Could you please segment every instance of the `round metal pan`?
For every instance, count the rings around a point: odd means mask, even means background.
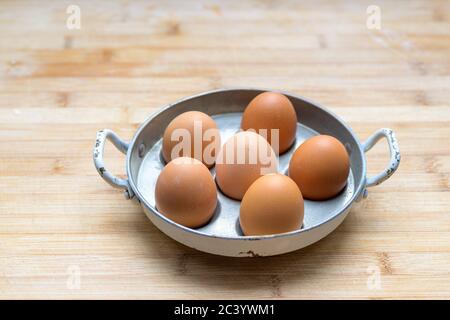
[[[325,201],[313,201],[305,200],[305,217],[302,229],[287,233],[263,236],[243,236],[238,223],[240,202],[232,199],[219,192],[217,209],[211,221],[201,228],[193,229],[182,226],[168,219],[156,210],[154,191],[157,178],[164,165],[161,154],[162,136],[166,127],[173,118],[186,111],[197,110],[212,115],[220,129],[222,143],[239,130],[242,112],[251,100],[258,94],[268,90],[248,89],[220,89],[186,98],[165,107],[150,116],[139,128],[130,143],[125,142],[110,130],[106,129],[98,132],[93,155],[95,165],[100,175],[111,185],[125,190],[125,198],[137,200],[150,220],[162,231],[175,240],[195,249],[214,254],[239,257],[276,255],[296,250],[318,241],[334,230],[345,218],[353,203],[367,196],[366,188],[381,183],[392,175],[399,165],[400,155],[398,144],[393,131],[389,129],[381,129],[376,132],[363,143],[360,142],[350,128],[336,116],[317,104],[306,99],[286,92],[281,92],[291,100],[296,111],[298,120],[296,140],[294,146],[279,157],[279,172],[286,174],[290,157],[294,151],[305,139],[318,134],[326,134],[334,136],[344,144],[350,156],[351,169],[346,188],[337,196]],[[369,150],[381,138],[387,138],[391,156],[389,164],[384,171],[374,177],[366,177],[366,162],[364,153]],[[111,174],[105,167],[103,161],[103,152],[106,139],[110,140],[119,150],[126,154],[126,170],[128,179],[121,179]],[[210,173],[215,174],[213,167]]]

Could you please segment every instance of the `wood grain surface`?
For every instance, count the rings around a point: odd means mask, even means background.
[[[161,298],[450,298],[450,1],[136,1],[0,1],[0,298]],[[141,122],[156,109],[183,97],[215,88],[238,86],[262,87],[290,91],[320,102],[348,122],[362,141],[380,127],[390,127],[396,132],[402,152],[402,162],[394,177],[369,191],[369,197],[356,205],[342,225],[325,239],[300,251],[276,257],[245,259],[219,257],[198,252],[169,239],[152,225],[135,202],[125,200],[120,191],[113,189],[98,176],[92,164],[92,149],[96,130],[112,128],[123,138],[130,139]],[[370,175],[379,172],[388,162],[387,144],[383,141],[367,154]],[[112,173],[124,174],[124,158],[108,144],[106,162]],[[368,29],[366,8],[373,3],[381,8],[381,30]],[[68,29],[66,8],[73,3],[81,8],[81,29]]]

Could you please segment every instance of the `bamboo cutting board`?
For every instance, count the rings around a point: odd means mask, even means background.
[[[0,298],[7,298],[406,298],[450,298],[450,1],[378,1],[381,21],[380,30],[367,28],[369,1],[272,1],[200,1],[76,1],[81,14],[80,30],[66,27],[73,1],[0,1]],[[394,177],[369,191],[369,197],[355,207],[341,226],[327,238],[301,251],[271,258],[237,259],[208,255],[180,245],[157,230],[147,219],[136,203],[126,200],[99,177],[93,167],[91,155],[96,131],[105,128],[113,129],[123,138],[130,139],[138,126],[148,115],[162,106],[185,96],[216,88],[248,86],[286,90],[315,100],[344,118],[363,141],[380,127],[390,127],[396,132],[402,152],[402,162]],[[369,174],[378,173],[388,162],[387,145],[380,142],[368,155]],[[108,145],[106,161],[111,172],[124,174],[124,157]]]

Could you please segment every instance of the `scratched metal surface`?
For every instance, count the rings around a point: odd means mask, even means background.
[[[216,236],[231,237],[243,236],[242,232],[239,227],[239,213],[240,201],[234,200],[228,197],[218,189],[218,205],[215,214],[210,222],[196,230],[203,233]],[[304,228],[308,228],[316,226],[330,219],[341,211],[340,210],[351,198],[354,192],[354,182],[353,175],[351,172],[346,188],[338,196],[326,201],[313,201],[305,200],[305,211]],[[155,208],[155,195],[154,191],[157,178],[164,165],[160,157],[162,140],[158,140],[150,149],[142,161],[137,179],[137,185],[141,192],[145,200],[149,203],[151,207]],[[240,129],[241,113],[226,113],[213,116],[221,132],[221,141],[224,142]],[[297,129],[295,145],[285,153],[279,157],[279,173],[287,173],[288,166],[290,157],[297,147],[307,138],[317,134],[315,131],[299,123]],[[210,173],[215,174],[214,168],[212,168]]]

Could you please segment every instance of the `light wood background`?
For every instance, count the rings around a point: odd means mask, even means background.
[[[0,1],[0,298],[391,298],[450,298],[450,1],[444,1],[185,1],[9,1]],[[355,207],[342,225],[327,238],[301,251],[276,257],[248,259],[225,258],[201,253],[179,244],[162,234],[149,222],[136,203],[126,200],[99,177],[93,167],[91,155],[96,130],[110,128],[129,140],[139,124],[153,111],[182,97],[215,88],[249,86],[287,90],[318,101],[345,119],[362,140],[382,126],[396,130],[402,153],[402,164],[391,180],[369,190],[369,198]],[[382,142],[367,155],[370,174],[380,171],[388,161],[387,143]],[[108,145],[106,163],[113,173],[124,174],[124,157]],[[367,8],[372,3],[381,8],[381,31],[366,28]],[[76,3],[81,9],[81,30],[68,30],[66,7]],[[81,281],[77,287],[77,272]]]

